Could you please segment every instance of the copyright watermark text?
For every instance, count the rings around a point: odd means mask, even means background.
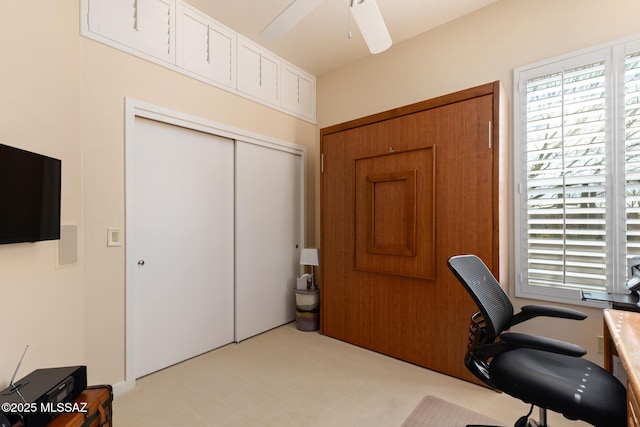
[[[57,403],[51,402],[32,403],[26,402],[3,402],[0,406],[0,411],[4,413],[83,413],[87,413],[88,411],[86,402],[61,402]]]

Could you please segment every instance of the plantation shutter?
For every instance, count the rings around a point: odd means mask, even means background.
[[[606,291],[607,241],[606,185],[608,172],[605,154],[606,132],[605,61],[603,60],[556,72],[530,77],[526,80],[525,136],[526,166],[526,225],[527,277],[529,285],[600,291]]]
[[[626,238],[626,246],[627,256],[640,256],[640,250],[640,53],[634,53],[625,55],[625,174]]]

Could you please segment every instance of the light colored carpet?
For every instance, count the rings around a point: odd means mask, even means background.
[[[139,379],[134,390],[116,396],[113,405],[113,425],[119,427],[357,427],[399,427],[424,396],[434,396],[501,421],[501,425],[510,426],[530,409],[528,405],[502,393],[382,355],[314,332],[299,331],[293,322],[236,344],[231,344]],[[569,421],[557,413],[549,412],[549,423],[554,427],[589,427],[586,423]]]
[[[416,407],[402,425],[402,427],[463,427],[469,424],[483,424],[497,426],[501,425],[498,421],[433,396],[426,396],[422,400]]]

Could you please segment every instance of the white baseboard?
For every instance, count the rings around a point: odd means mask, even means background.
[[[132,390],[130,390],[126,381],[125,381],[112,385],[113,392],[114,398],[118,398],[117,397],[126,393]]]

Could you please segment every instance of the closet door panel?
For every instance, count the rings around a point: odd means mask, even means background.
[[[135,126],[135,215],[135,266],[135,340],[136,378],[140,377],[229,343],[233,341],[233,291],[234,281],[233,258],[234,243],[233,224],[234,179],[233,162],[233,141],[228,139],[138,117]]]
[[[302,156],[273,148],[237,141],[236,153],[236,342],[291,321],[295,319],[295,281],[300,270],[299,257],[302,240]]]

